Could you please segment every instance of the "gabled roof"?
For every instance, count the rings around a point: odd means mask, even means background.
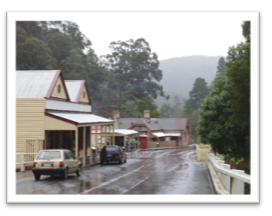
[[[88,90],[86,86],[86,81],[84,80],[65,80],[65,82],[70,98],[72,102],[81,102],[80,100],[84,90],[87,94],[86,97],[88,99],[86,103],[92,104],[89,96]]]
[[[117,119],[119,125],[119,129],[128,129],[131,125],[133,123],[138,120],[140,119],[138,118],[120,118],[122,119]]]
[[[71,101],[74,102],[78,102],[78,98],[80,93],[80,89],[82,84],[84,80],[65,80],[65,82],[70,98]]]
[[[55,92],[53,95],[54,89],[56,92],[57,86],[57,81],[64,88],[64,92],[63,96],[65,100],[70,101],[69,95],[65,85],[64,80],[62,74],[60,70],[29,70],[23,71],[25,70],[18,70],[20,71],[16,71],[16,97],[19,98],[55,98],[60,96],[54,96]]]
[[[59,76],[60,71],[58,70],[29,70],[27,71],[16,71],[16,97],[19,98],[40,98],[47,97],[48,94],[51,86],[54,80],[58,76]]]
[[[122,129],[126,129],[131,128],[132,124],[133,126],[142,125],[146,125],[149,129],[154,131],[159,130],[184,130],[186,126],[187,120],[187,118],[153,118],[149,119],[141,118],[122,118],[118,119],[119,128]]]

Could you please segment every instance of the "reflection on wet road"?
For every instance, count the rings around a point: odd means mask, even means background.
[[[95,165],[90,167],[84,168],[81,176],[77,177],[73,173],[65,180],[60,177],[53,178],[46,176],[41,176],[41,181],[35,181],[33,175],[23,178],[18,178],[16,186],[17,194],[75,194],[79,195],[102,194],[213,194],[206,167],[201,163],[196,161],[195,149],[189,148],[181,148],[162,150],[143,151],[127,152],[128,159],[127,163],[121,164]]]

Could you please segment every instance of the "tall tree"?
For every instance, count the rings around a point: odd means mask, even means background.
[[[216,76],[222,75],[220,76],[225,76],[226,72],[225,63],[224,57],[221,57],[218,62],[217,71],[216,72]]]
[[[207,82],[202,78],[197,78],[195,81],[192,89],[189,93],[189,98],[185,103],[185,111],[188,115],[192,113],[194,111],[200,108],[201,99],[203,99],[208,95],[209,91],[208,87],[207,86]]]
[[[227,60],[227,71],[228,77],[231,83],[228,90],[232,96],[231,100],[233,113],[230,117],[231,122],[238,127],[240,135],[243,137],[242,143],[245,143],[247,147],[245,152],[249,153],[244,157],[248,159],[250,156],[250,102],[250,22],[244,22],[243,29],[243,33],[248,42],[244,43],[241,43],[236,46],[229,49]]]
[[[231,95],[228,90],[230,83],[227,77],[223,76],[217,76],[214,81],[214,88],[212,92],[209,96],[205,98],[201,106],[200,113],[200,120],[199,124],[198,131],[201,136],[201,140],[206,143],[210,143],[215,151],[221,154],[229,155],[227,156],[232,157],[238,157],[241,156],[237,154],[240,145],[238,137],[239,137],[239,132],[237,131],[237,127],[234,126],[229,119],[229,116],[233,114],[231,107]]]
[[[110,45],[111,53],[110,55],[105,56],[107,61],[109,70],[116,74],[116,80],[118,84],[119,84],[115,90],[118,95],[122,99],[126,84],[128,83],[130,84],[135,96],[135,98],[140,99],[147,96],[152,96],[150,97],[155,98],[159,95],[164,97],[163,87],[157,83],[162,79],[162,72],[159,68],[159,62],[156,53],[152,53],[148,43],[142,38],[135,40],[133,40],[112,42]]]
[[[222,153],[229,157],[233,157],[237,159],[243,158],[245,161],[249,161],[250,157],[250,22],[244,22],[243,26],[243,33],[247,40],[246,43],[241,43],[234,47],[230,47],[229,50],[226,63],[226,76],[217,76],[214,82],[214,88],[209,96],[203,102],[200,111],[200,123],[199,132],[201,135],[204,142],[211,143],[214,149],[221,153]]]

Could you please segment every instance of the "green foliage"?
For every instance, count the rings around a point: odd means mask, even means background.
[[[226,74],[225,62],[224,57],[221,57],[218,62],[217,71],[216,72],[216,76],[222,75],[220,76],[225,76]]]
[[[160,109],[159,114],[160,112],[160,118],[169,118],[173,117],[174,113],[174,109],[168,104],[163,104],[161,108]]]
[[[199,109],[202,98],[203,99],[208,95],[209,91],[206,81],[202,78],[197,78],[194,83],[193,88],[189,93],[189,97],[190,96],[188,100],[186,100],[185,105],[185,111],[187,115],[189,115],[196,110]]]
[[[16,41],[17,45],[19,43],[24,43],[28,37],[28,36],[25,30],[19,26],[16,26]]]
[[[64,73],[64,75],[65,79],[70,80],[84,79],[86,77],[84,77],[86,73],[86,68],[84,64],[84,59],[82,55],[76,50],[72,50],[68,53],[70,54],[62,61],[62,70]]]
[[[211,93],[202,101],[200,112],[200,120],[198,130],[199,133],[203,142],[210,143],[215,151],[226,156],[226,160],[233,158],[234,161],[244,160],[247,165],[250,158],[250,23],[245,22],[243,26],[243,33],[248,42],[239,44],[235,47],[230,47],[227,58],[226,64],[226,76],[217,76],[214,81],[214,87]]]
[[[145,110],[148,110],[148,105],[146,101],[140,100],[137,102],[138,111],[141,113],[144,113]]]
[[[52,52],[45,42],[34,37],[30,38],[27,38],[24,43],[18,43],[16,53],[16,69],[19,70],[49,70],[56,69],[57,65],[57,61],[52,56]]]
[[[229,85],[228,77],[219,76],[214,79],[214,88],[211,94],[202,101],[201,107],[199,112],[201,117],[199,123],[198,132],[201,136],[201,140],[205,143],[210,143],[213,149],[220,154],[227,154],[235,157],[234,153],[236,152],[235,144],[239,149],[239,145],[236,145],[240,142],[236,138],[238,134],[237,129],[229,120],[229,116],[233,113],[231,106],[230,100],[231,96],[227,90]]]
[[[236,48],[232,47],[230,48],[229,53],[227,65],[227,71],[228,77],[231,83],[228,90],[232,96],[231,103],[231,107],[233,111],[232,115],[230,117],[232,124],[236,125],[239,132],[241,136],[241,145],[245,147],[243,157],[246,159],[250,157],[250,44],[246,43],[240,43]]]
[[[69,54],[70,50],[74,49],[76,48],[74,44],[72,39],[67,35],[63,33],[55,32],[54,33],[48,34],[45,39],[45,40],[49,47],[52,51],[53,55],[53,57],[57,59],[59,63],[66,58]]]
[[[134,96],[139,100],[145,97],[150,96],[155,99],[159,95],[164,96],[163,87],[157,83],[162,79],[162,71],[158,69],[159,65],[159,62],[155,53],[152,53],[148,43],[142,38],[134,40],[112,42],[110,45],[111,53],[110,55],[105,56],[105,60],[110,71],[116,74],[116,80],[119,85],[114,89],[122,99],[125,88],[128,83],[129,84]]]
[[[246,42],[250,44],[250,21],[245,21],[242,25],[243,32],[243,36],[246,38]]]
[[[155,110],[154,110],[150,112],[150,117],[153,118],[159,118],[160,114],[159,111]]]
[[[142,117],[142,113],[139,112],[137,104],[135,101],[128,101],[124,102],[121,106],[122,112],[122,117],[125,118],[138,118]]]

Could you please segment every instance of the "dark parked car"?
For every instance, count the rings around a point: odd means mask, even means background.
[[[127,162],[127,155],[126,155],[121,147],[114,145],[110,145],[108,146],[104,146],[101,151],[100,156],[100,164],[103,165],[106,161],[106,163],[113,162],[119,162],[121,164]]]

